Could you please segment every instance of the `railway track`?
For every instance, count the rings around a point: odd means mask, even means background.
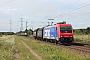
[[[78,43],[73,43],[69,46],[64,44],[57,44],[49,42],[46,43],[49,44],[53,46],[54,45],[59,46],[61,48],[66,49],[70,51],[75,53],[76,54],[84,56],[88,56],[90,59],[90,45],[86,44]],[[43,41],[37,40],[44,43],[45,43],[47,42]],[[31,38],[33,39],[32,36]]]
[[[59,46],[61,48],[66,49],[72,52],[73,52],[78,55],[84,56],[88,56],[90,59],[90,45],[83,44],[79,43],[75,43],[69,46],[64,44],[57,44],[57,45],[53,43],[48,42],[48,44],[53,45]]]
[[[79,46],[75,45],[70,45],[72,46],[62,46],[65,48],[77,54],[85,56],[89,56],[90,58],[90,46],[86,45],[85,46],[81,46],[77,45]],[[60,44],[60,46],[61,46],[61,45]]]

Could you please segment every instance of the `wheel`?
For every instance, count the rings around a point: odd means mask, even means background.
[[[71,46],[73,44],[70,42],[65,44],[68,46]]]
[[[55,44],[58,44],[58,42],[59,41],[55,40]]]
[[[46,42],[48,42],[48,39],[46,39]]]

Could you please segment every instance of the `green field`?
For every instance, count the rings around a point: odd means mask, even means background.
[[[17,59],[18,60],[37,60],[37,59],[24,45],[21,41],[23,41],[35,52],[40,56],[42,56],[40,57],[44,60],[90,60],[90,57],[86,56],[82,56],[74,53],[65,49],[63,49],[57,46],[52,46],[44,42],[38,41],[39,40],[34,40],[30,38],[19,36],[7,36],[3,38],[0,38],[0,60],[15,60],[16,59],[15,56],[15,50],[18,50],[17,54],[19,55]]]
[[[48,44],[43,42],[43,43],[39,41],[30,39],[31,38],[22,37],[18,37],[21,39],[34,51],[44,59],[42,60],[89,60],[90,58],[83,56],[78,55],[71,52],[65,49],[63,49],[57,46],[53,46],[49,45]]]
[[[6,37],[0,38],[0,60],[14,60],[15,59],[14,56],[14,47],[15,49],[14,44],[15,44],[14,39],[15,41],[14,36],[8,36]]]
[[[74,38],[75,42],[78,42],[90,44],[90,35],[74,35]]]

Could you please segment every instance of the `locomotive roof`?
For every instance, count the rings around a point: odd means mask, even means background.
[[[57,24],[55,25],[66,26],[71,26],[71,24]]]
[[[56,24],[54,25],[46,26],[43,28],[47,28],[56,27],[57,25],[62,26],[73,26],[70,24]]]
[[[57,25],[50,25],[48,26],[43,27],[45,28],[55,27]]]

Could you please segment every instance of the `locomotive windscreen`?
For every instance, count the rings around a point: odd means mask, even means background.
[[[70,26],[60,26],[60,29],[61,33],[72,33],[72,27]]]

